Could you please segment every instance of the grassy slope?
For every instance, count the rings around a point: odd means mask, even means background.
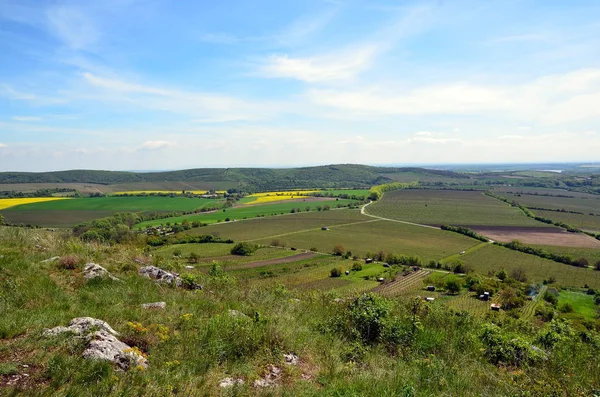
[[[533,246],[537,248],[541,248],[553,253],[570,255],[573,259],[586,258],[592,267],[597,261],[600,261],[600,250],[592,248],[565,247],[561,246],[555,246],[535,245]]]
[[[510,274],[510,270],[519,268],[524,270],[529,279],[536,282],[540,282],[550,277],[555,277],[558,283],[565,286],[581,287],[586,283],[595,288],[600,287],[600,272],[571,266],[540,258],[536,256],[523,253],[490,244],[489,246],[461,255],[461,259],[468,266],[478,272],[485,274],[489,272],[496,273],[504,268]]]
[[[333,209],[337,204],[346,205],[352,203],[352,200],[341,200],[314,201],[298,202],[284,202],[251,206],[244,206],[236,207],[209,213],[188,215],[145,222],[136,225],[137,229],[168,223],[166,222],[176,223],[180,223],[185,220],[192,222],[197,221],[204,223],[215,223],[223,221],[227,218],[231,220],[238,220],[246,218],[251,218],[264,215],[265,216],[287,214],[293,209],[300,208],[303,212],[307,206],[314,210],[319,206],[330,205]]]
[[[477,192],[467,191],[454,191],[406,189],[386,193],[381,200],[371,205],[366,209],[367,213],[383,217],[417,223],[437,225],[445,224],[458,225],[526,226],[542,226],[545,225],[528,218],[516,208],[512,208],[506,204]]]
[[[536,215],[550,219],[554,221],[559,221],[579,229],[596,232],[600,232],[600,216],[596,215],[589,215],[589,213],[584,213],[584,215],[559,212],[554,211],[534,210],[533,211]],[[600,210],[595,213],[600,214]]]
[[[573,306],[574,310],[573,314],[566,314],[566,317],[576,315],[581,316],[586,319],[593,320],[597,318],[598,314],[598,306],[594,302],[594,295],[588,295],[582,292],[572,291],[561,291],[558,300],[558,307],[566,303],[569,303]]]

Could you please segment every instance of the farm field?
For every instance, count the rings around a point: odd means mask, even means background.
[[[111,194],[115,196],[122,195],[137,195],[144,194],[148,195],[159,194],[173,194],[180,195],[184,192],[199,195],[206,194],[210,191],[204,190],[177,190],[179,191],[171,190],[133,190],[129,191],[125,191],[113,192]],[[217,191],[214,193],[221,194],[227,192],[225,191]]]
[[[482,274],[495,273],[503,269],[510,273],[514,269],[523,269],[530,281],[536,282],[540,282],[553,276],[559,284],[564,286],[581,287],[585,284],[587,284],[594,288],[600,288],[600,272],[589,269],[576,267],[563,264],[491,244],[488,246],[465,254],[461,258],[465,265]]]
[[[186,220],[191,222],[196,221],[209,224],[212,223],[224,222],[228,218],[231,220],[238,220],[246,218],[253,218],[259,216],[267,216],[274,215],[289,214],[291,210],[299,208],[304,212],[307,206],[312,211],[329,204],[333,209],[338,205],[347,205],[353,203],[353,200],[331,200],[329,199],[325,201],[309,200],[305,202],[288,202],[249,206],[234,207],[223,210],[207,213],[187,215],[155,220],[141,223],[135,226],[137,229],[169,223],[180,223]]]
[[[593,213],[600,214],[600,196],[580,194],[572,197],[562,197],[522,194],[503,194],[503,196],[511,200],[513,200],[527,207],[533,207],[553,209],[564,209],[570,211],[577,211],[586,214]],[[532,208],[533,213],[537,211]]]
[[[364,257],[367,252],[378,252],[382,250],[387,253],[395,253],[420,256],[424,261],[437,260],[467,249],[479,243],[475,240],[455,233],[399,223],[369,218],[365,216],[365,222],[333,227],[328,231],[316,230],[289,233],[277,236],[291,246],[308,249],[314,247],[320,252],[331,252],[336,244],[341,244],[355,255]],[[269,244],[272,239],[267,238],[256,241],[262,244]]]
[[[532,227],[514,227],[474,226],[470,228],[476,232],[495,241],[504,242],[509,242],[516,240],[528,245],[551,245],[569,247],[600,248],[600,241],[584,234],[567,232],[566,230],[555,227],[536,228]]]
[[[230,238],[236,241],[249,241],[268,238],[275,238],[282,236],[279,240],[284,241],[287,234],[315,229],[319,230],[323,227],[331,227],[351,223],[370,221],[373,219],[361,215],[359,210],[347,209],[335,210],[316,212],[315,211],[298,213],[281,216],[249,219],[243,222],[213,224],[206,228],[197,228],[186,231],[185,234],[200,235],[208,233],[226,238]]]
[[[542,245],[531,245],[536,248],[541,248],[546,250],[552,253],[568,255],[572,257],[573,259],[584,258],[588,260],[590,266],[592,266],[598,261],[600,261],[600,249],[596,248],[567,247]]]
[[[579,229],[589,231],[600,233],[600,211],[596,212],[595,215],[590,215],[589,213],[577,214],[562,212],[538,210],[532,210],[536,215],[556,221],[559,221]]]
[[[33,211],[63,211],[68,210],[91,211],[137,212],[150,211],[162,211],[166,212],[175,211],[188,211],[217,205],[220,201],[210,199],[179,197],[159,197],[150,196],[146,197],[106,197],[84,198],[61,200],[57,200],[27,204],[20,205],[9,209],[11,211],[18,211],[22,210]]]
[[[0,199],[0,210],[4,210],[18,206],[31,205],[37,203],[45,203],[53,201],[65,200],[67,198],[57,197],[40,197],[38,198],[4,198]]]
[[[544,225],[525,216],[520,210],[500,201],[484,195],[480,192],[465,191],[411,189],[402,189],[384,194],[383,198],[364,209],[366,213],[381,217],[423,224],[439,226],[445,224],[465,226],[483,225],[496,226],[520,226],[543,227]]]
[[[416,291],[423,291],[423,280],[432,272],[428,270],[418,270],[420,271],[412,272],[406,276],[398,275],[394,281],[384,283],[373,289],[373,291],[383,296],[389,297],[396,296],[407,296]]]
[[[247,205],[254,204],[260,204],[298,199],[303,199],[307,196],[318,191],[319,190],[295,190],[293,191],[278,191],[255,193],[243,198],[240,202]]]

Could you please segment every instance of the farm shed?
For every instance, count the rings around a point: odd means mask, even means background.
[[[500,311],[501,305],[496,303],[492,303],[490,306],[490,309],[494,311]]]

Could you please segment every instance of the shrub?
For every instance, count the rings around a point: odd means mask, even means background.
[[[573,305],[569,302],[565,302],[559,306],[559,311],[563,313],[570,313],[574,312],[574,309]]]
[[[340,268],[336,267],[337,268],[332,268],[330,272],[330,277],[340,277],[342,274],[342,270]]]
[[[452,277],[454,278],[449,278],[446,282],[445,287],[448,293],[453,294],[458,294],[460,291],[462,287],[460,281],[456,278]]]
[[[537,354],[526,341],[519,337],[515,337],[504,332],[500,327],[495,324],[490,323],[484,325],[480,338],[485,347],[484,352],[489,361],[495,364],[503,363],[517,366],[535,361]]]
[[[553,304],[551,305],[555,305],[558,303],[558,299],[557,294],[554,294],[551,290],[552,290],[556,291],[553,289],[549,290],[547,290],[544,294],[543,299],[547,302]]]
[[[60,268],[68,270],[72,270],[77,268],[81,261],[81,260],[78,256],[74,255],[68,255],[60,258],[59,263]]]
[[[193,252],[189,254],[188,259],[190,263],[198,263],[200,258],[199,254],[195,253],[197,252]]]
[[[361,263],[359,262],[354,262],[352,266],[352,271],[361,271],[363,268]]]
[[[194,289],[197,284],[198,279],[196,275],[191,274],[187,273],[188,274],[182,274],[181,277],[183,285],[184,288],[189,289]]]
[[[380,340],[389,312],[389,305],[387,300],[375,294],[370,293],[363,295],[354,301],[350,306],[350,317],[352,326],[359,334],[363,342],[370,343]]]
[[[231,250],[231,254],[236,255],[245,256],[249,256],[253,254],[257,249],[258,248],[254,245],[246,242],[240,242],[242,243],[237,243]]]
[[[501,270],[496,274],[497,278],[503,281],[507,278],[507,274],[505,270]]]
[[[279,239],[273,239],[271,242],[271,246],[280,247],[286,247],[287,243]]]
[[[345,249],[343,245],[339,244],[333,248],[333,254],[337,256],[341,256],[344,255]]]
[[[588,267],[589,265],[589,263],[587,259],[585,258],[579,258],[579,259],[572,261],[573,265],[580,267]]]
[[[595,264],[594,268],[595,270],[600,271],[600,260],[598,260]]]
[[[521,282],[525,282],[527,281],[527,277],[525,272],[523,269],[519,268],[516,268],[512,270],[510,276],[514,279]]]

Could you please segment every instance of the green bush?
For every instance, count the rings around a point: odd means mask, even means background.
[[[253,254],[257,249],[257,246],[246,242],[240,242],[242,243],[237,243],[231,250],[231,254],[235,255],[244,256],[249,256]]]
[[[330,272],[330,277],[340,277],[342,274],[342,270],[340,268],[336,267],[334,268],[332,268]]]
[[[352,326],[358,333],[363,342],[368,343],[379,341],[383,332],[389,312],[389,303],[386,299],[374,294],[370,293],[363,295],[354,301],[350,306],[350,317]]]
[[[363,269],[362,264],[363,263],[358,262],[354,262],[351,269],[353,270],[351,271],[361,271]]]

